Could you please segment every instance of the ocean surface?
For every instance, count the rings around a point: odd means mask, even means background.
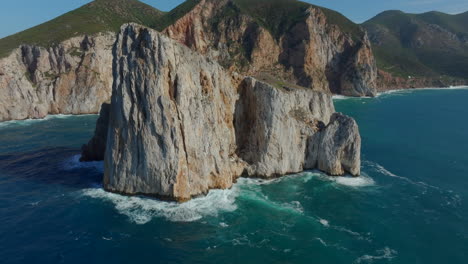
[[[53,116],[46,119],[0,123],[0,263],[244,263],[447,263],[456,264],[468,263],[468,89],[451,90],[401,91],[382,95],[376,98],[335,99],[337,110],[354,117],[359,123],[363,140],[363,176],[359,178],[330,178],[318,172],[307,172],[270,181],[243,179],[231,190],[214,190],[207,196],[180,205],[139,197],[126,197],[104,192],[101,187],[103,163],[79,164],[80,147],[93,133],[96,116]]]

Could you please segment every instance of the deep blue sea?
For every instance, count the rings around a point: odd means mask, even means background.
[[[468,263],[468,89],[403,91],[370,98],[335,100],[337,110],[353,116],[359,123],[363,140],[363,176],[359,178],[330,178],[317,172],[307,172],[270,181],[243,179],[231,190],[210,192],[208,196],[179,205],[140,197],[127,197],[106,193],[101,189],[102,163],[79,164],[78,160],[81,144],[86,143],[93,133],[96,116],[53,116],[44,120],[20,121],[0,123],[0,263],[203,263],[425,263],[442,263],[461,264]]]

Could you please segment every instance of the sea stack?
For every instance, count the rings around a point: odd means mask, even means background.
[[[303,88],[291,88],[286,86],[269,84],[228,71],[214,61],[200,54],[154,30],[135,24],[127,24],[122,27],[114,47],[113,75],[114,79],[111,103],[108,111],[101,111],[101,115],[108,115],[107,137],[96,136],[95,140],[105,140],[105,153],[94,153],[93,157],[105,156],[104,188],[108,191],[131,195],[146,195],[178,201],[185,201],[214,189],[230,188],[238,177],[274,177],[316,168],[332,175],[341,175],[348,173],[358,176],[360,172],[360,140],[358,128],[353,119],[340,114],[335,114],[331,95]],[[89,156],[93,148],[84,146],[83,153]],[[107,118],[101,116],[99,126]],[[87,146],[100,145],[95,141]],[[95,132],[102,134],[102,127]],[[101,152],[103,148],[94,148]]]

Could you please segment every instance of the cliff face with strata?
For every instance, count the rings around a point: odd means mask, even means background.
[[[0,121],[16,119],[42,118],[49,114],[83,114],[98,113],[102,103],[110,98],[112,81],[112,48],[115,38],[114,33],[103,33],[91,36],[81,36],[72,38],[50,48],[44,48],[36,46],[23,45],[15,50],[7,57],[0,59]]]
[[[216,62],[197,53],[155,31],[133,24],[122,27],[115,46],[113,69],[114,83],[109,111],[102,111],[95,137],[83,149],[83,158],[105,156],[104,188],[109,191],[133,195],[142,194],[180,201],[184,201],[215,188],[230,188],[238,177],[245,176],[268,178],[315,168],[319,168],[332,175],[342,175],[346,172],[359,176],[360,158],[360,140],[357,126],[351,118],[340,115],[342,121],[336,121],[331,95],[306,89],[293,89],[281,86],[275,86],[227,71]],[[108,118],[107,138],[102,136],[102,126]],[[105,154],[102,149],[100,140],[105,140]]]
[[[293,25],[292,28],[275,36],[255,19],[244,12],[231,0],[214,1],[210,0],[201,0],[199,4],[184,16],[164,30],[165,34],[191,48],[218,61],[227,68],[248,75],[269,75],[277,81],[286,82],[310,88],[317,91],[354,96],[370,96],[375,95],[377,69],[368,38],[364,31],[357,37],[343,32],[338,26],[328,22],[328,19],[322,9],[311,6],[304,12],[304,18]]]

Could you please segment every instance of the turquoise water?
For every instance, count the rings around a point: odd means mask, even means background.
[[[363,177],[356,179],[341,178],[333,179],[316,172],[308,172],[271,181],[242,179],[232,190],[210,192],[208,196],[180,205],[135,197],[126,197],[106,193],[101,189],[102,163],[80,164],[78,158],[80,145],[88,140],[94,129],[95,116],[67,117],[63,115],[44,120],[0,123],[0,263],[276,263],[467,263],[468,241],[468,138],[468,90],[456,90],[426,90],[393,93],[374,98],[336,100],[336,109],[356,118],[360,125],[363,142]]]

